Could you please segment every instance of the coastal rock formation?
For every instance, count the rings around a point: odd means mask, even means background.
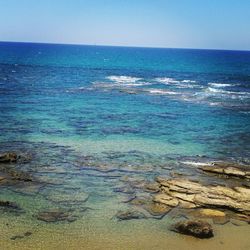
[[[199,220],[195,221],[191,221],[187,220],[189,221],[182,221],[177,223],[172,226],[172,230],[179,233],[189,235],[191,235],[198,238],[209,238],[213,237],[213,231],[212,227],[209,223]]]
[[[235,177],[242,178],[250,180],[250,166],[245,166],[233,163],[221,162],[216,162],[211,165],[198,167],[202,170],[202,171],[216,174],[223,175],[229,177]]]
[[[18,216],[23,213],[24,213],[24,209],[23,211],[22,209],[19,205],[14,202],[10,201],[0,200],[0,212],[6,212],[10,213],[9,212],[14,215]]]
[[[11,176],[12,180],[22,181],[26,182],[30,182],[34,180],[33,179],[32,176],[28,173],[22,171],[18,171],[14,169],[12,169],[6,172]]]
[[[66,211],[55,209],[53,210],[43,211],[39,212],[36,216],[37,219],[40,220],[47,222],[54,222],[65,221],[72,222],[76,220],[77,219],[76,217],[71,215]]]
[[[50,189],[46,190],[47,192],[45,195],[47,199],[56,203],[60,203],[73,204],[82,203],[87,201],[89,197],[90,196],[86,193],[80,190],[68,189],[59,188],[55,189]]]
[[[15,235],[10,238],[11,240],[22,239],[25,237],[31,236],[32,234],[32,232],[28,231],[23,234],[21,235]]]
[[[5,163],[16,162],[18,158],[18,155],[14,152],[6,152],[8,153],[4,153],[0,154],[0,163]]]
[[[33,180],[32,176],[28,173],[24,172],[21,170],[20,170],[18,165],[14,165],[10,163],[24,163],[30,160],[30,157],[26,156],[22,154],[18,154],[14,152],[6,152],[8,153],[4,153],[0,154],[0,173],[4,175],[4,177],[0,176],[0,181],[2,180],[6,180],[7,182],[16,181],[21,181],[28,182],[33,181]]]
[[[213,209],[202,209],[198,212],[203,216],[208,217],[224,217],[226,216],[225,212]]]
[[[143,208],[149,213],[153,216],[161,218],[167,214],[171,209],[172,208],[164,204],[155,202],[151,202],[151,203],[144,205]]]
[[[134,210],[128,210],[126,211],[118,211],[116,215],[116,217],[120,220],[124,220],[139,219],[143,219],[147,217],[141,212]]]
[[[17,209],[17,210],[21,209],[15,202],[7,201],[0,200],[0,207],[2,207],[12,209]]]
[[[6,176],[2,177],[1,175],[0,180],[1,181],[3,181],[4,180],[8,182],[19,181],[28,182],[32,182],[33,180],[33,178],[29,173],[18,170],[10,166],[1,166],[0,169],[0,173]]]
[[[24,163],[30,161],[31,159],[31,157],[25,154],[18,154],[15,152],[7,152],[3,153],[0,153],[0,163],[13,163],[20,162]]]
[[[155,195],[154,201],[173,207],[180,206],[178,207],[185,208],[210,207],[224,208],[246,214],[250,216],[250,189],[243,187],[236,187],[232,188],[216,185],[218,186],[205,186],[197,182],[192,181],[185,179],[169,179],[157,178],[157,180],[160,185],[161,192]]]

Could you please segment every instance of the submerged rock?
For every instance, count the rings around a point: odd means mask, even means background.
[[[151,202],[153,203],[150,203],[144,206],[144,209],[148,212],[153,216],[159,217],[161,218],[167,214],[172,208],[164,204],[159,203],[155,202]]]
[[[250,181],[250,166],[246,166],[233,163],[221,162],[217,162],[215,163],[214,163],[210,166],[202,166],[198,168],[202,170],[202,171],[216,174],[223,175],[229,177],[236,177],[240,178],[249,179]]]
[[[223,225],[229,222],[230,222],[230,216],[224,212],[219,210],[211,209],[203,208],[205,209],[196,210],[192,212],[191,211],[191,216],[192,215],[199,218],[207,218],[212,219],[213,223],[216,224]]]
[[[23,239],[25,237],[22,235],[17,235],[13,236],[9,239],[14,240],[19,239]]]
[[[28,173],[22,171],[18,171],[13,169],[7,173],[11,176],[11,178],[14,180],[28,182],[32,182],[33,180],[32,176]]]
[[[226,216],[224,217],[213,217],[212,219],[214,224],[224,225],[228,223],[229,221],[230,223],[230,218]]]
[[[16,162],[18,158],[18,155],[14,152],[6,152],[8,153],[4,153],[0,154],[0,163],[5,163]]]
[[[45,194],[45,195],[47,199],[56,203],[74,204],[79,203],[83,203],[87,201],[89,197],[90,196],[86,193],[80,190],[68,189],[60,188],[56,188],[58,189],[50,189],[46,191],[49,193]]]
[[[29,231],[25,232],[25,233],[21,235],[17,235],[13,236],[10,238],[11,240],[22,239],[25,237],[31,236],[32,234],[32,232]]]
[[[188,220],[189,221],[182,221],[177,223],[173,225],[171,229],[176,232],[183,234],[190,235],[199,238],[203,239],[204,238],[210,238],[214,236],[212,226],[207,222],[199,220],[192,221]]]
[[[139,197],[135,196],[134,198],[129,201],[129,202],[131,205],[140,206],[144,205],[148,203],[148,198],[146,197]]]
[[[146,218],[145,214],[144,214],[141,212],[134,210],[128,210],[126,211],[118,211],[116,215],[116,217],[120,220],[124,220],[139,219],[144,219]]]
[[[225,212],[219,210],[211,209],[202,209],[198,212],[203,216],[210,217],[224,217],[226,216]]]
[[[238,187],[231,188],[217,185],[218,186],[206,186],[196,182],[185,179],[165,179],[159,178],[156,180],[160,183],[161,189],[161,193],[154,196],[154,200],[161,203],[171,206],[176,206],[178,205],[185,208],[202,207],[226,208],[231,210],[236,211],[247,214],[250,214],[250,188]],[[185,202],[184,206],[181,205]]]
[[[31,160],[31,157],[25,154],[18,154],[15,152],[4,152],[6,153],[1,153],[0,156],[0,163],[14,163],[19,162],[23,163],[28,162]]]
[[[2,181],[6,180],[6,178],[2,176],[0,176],[0,182],[4,182]]]
[[[6,213],[4,212],[11,213],[13,215],[18,216],[24,213],[25,211],[18,205],[14,202],[8,201],[4,201],[0,200],[0,210],[2,214],[2,212]]]
[[[231,224],[235,225],[236,226],[243,226],[247,224],[247,222],[245,221],[234,219],[231,218],[230,220]]]
[[[28,182],[33,181],[33,177],[28,173],[18,169],[18,168],[8,164],[1,164],[0,167],[0,173],[4,175],[3,179],[4,178],[7,181],[23,181]]]
[[[47,222],[54,222],[65,221],[72,222],[76,220],[77,219],[76,217],[69,214],[69,212],[61,210],[55,209],[56,210],[51,210],[39,212],[36,216],[37,219],[40,220]]]
[[[20,210],[21,209],[15,202],[7,201],[0,200],[0,207],[2,207],[12,209]]]
[[[147,183],[146,185],[145,183],[144,190],[151,193],[156,193],[160,191],[160,187],[158,183]]]

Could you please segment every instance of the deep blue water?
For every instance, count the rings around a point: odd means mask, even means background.
[[[238,51],[167,49],[89,46],[18,43],[0,43],[0,108],[1,112],[0,137],[1,141],[47,141],[63,144],[81,144],[91,148],[91,152],[101,152],[104,144],[108,150],[119,150],[125,151],[136,150],[162,154],[194,155],[199,154],[205,154],[209,156],[245,158],[249,158],[250,124],[250,52]]]

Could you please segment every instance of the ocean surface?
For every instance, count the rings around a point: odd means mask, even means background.
[[[18,247],[43,249],[44,239],[55,250],[62,241],[59,235],[69,233],[74,241],[78,240],[76,232],[81,232],[81,242],[85,242],[86,249],[100,249],[93,244],[100,239],[116,249],[122,249],[118,243],[125,241],[128,232],[145,232],[147,239],[155,239],[155,235],[166,237],[170,243],[178,241],[178,236],[166,229],[168,219],[157,220],[153,219],[120,222],[115,219],[116,212],[129,206],[125,201],[133,197],[145,194],[130,183],[144,181],[152,181],[157,176],[170,176],[174,172],[196,175],[194,169],[184,167],[201,161],[224,160],[250,164],[250,51],[200,50],[64,45],[0,42],[0,152],[15,151],[31,155],[33,160],[29,163],[20,165],[20,169],[29,173],[46,184],[26,187],[0,187],[0,198],[17,202],[24,208],[25,213],[16,217],[9,213],[0,214],[2,222],[7,221],[12,227],[2,226],[4,249],[18,249]],[[59,222],[53,224],[39,221],[34,216],[39,210],[56,207],[71,209],[78,219],[73,223]],[[8,239],[24,228],[34,232],[31,237],[19,242]],[[136,241],[132,236],[129,249],[136,249]],[[190,242],[191,246],[201,247],[200,242]],[[214,240],[212,246],[218,248],[219,241]],[[72,245],[63,245],[75,249],[72,241]],[[55,238],[49,239],[51,231]],[[152,249],[161,249],[158,244]],[[138,245],[138,250],[144,245]]]

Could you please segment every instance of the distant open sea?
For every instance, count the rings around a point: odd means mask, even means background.
[[[49,237],[49,232],[58,232],[55,237],[59,236],[63,227],[64,233],[69,231],[64,225],[57,228],[40,221],[39,230],[34,215],[40,210],[54,205],[52,195],[65,197],[73,190],[77,190],[77,194],[88,197],[83,206],[90,208],[87,213],[79,209],[79,203],[70,205],[70,209],[76,209],[79,222],[70,223],[70,232],[81,232],[88,235],[90,242],[92,233],[97,231],[100,238],[103,232],[126,234],[130,230],[140,231],[144,228],[152,228],[146,233],[157,235],[161,232],[164,221],[157,220],[130,224],[124,222],[123,226],[112,219],[118,210],[127,206],[123,201],[137,191],[121,192],[125,177],[139,180],[152,180],[157,176],[170,174],[164,164],[169,163],[175,169],[182,171],[181,164],[186,161],[195,163],[201,159],[234,161],[250,164],[250,51],[240,51],[145,48],[67,45],[0,42],[0,151],[15,151],[33,154],[33,161],[20,168],[47,182],[62,181],[58,187],[49,184],[38,189],[35,194],[31,192],[21,192],[15,187],[0,190],[0,199],[6,199],[20,202],[27,213],[16,218],[16,228],[32,228],[40,232],[39,237]],[[14,246],[7,240],[9,231],[5,227],[6,246]],[[8,214],[1,217],[3,221],[11,220]],[[90,244],[88,249],[97,249]],[[35,238],[33,244],[41,242]]]

